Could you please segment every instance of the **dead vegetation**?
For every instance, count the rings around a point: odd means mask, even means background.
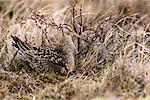
[[[150,3],[146,0],[141,0],[140,2],[137,0],[126,0],[122,1],[116,0],[112,1],[106,0],[101,0],[87,1],[81,0],[74,2],[66,1],[65,5],[56,3],[61,1],[54,0],[54,1],[43,0],[42,2],[38,2],[38,0],[34,0],[30,2],[14,0],[0,1],[0,99],[40,99],[93,99],[115,99],[117,98],[124,99],[128,98],[135,99],[149,98],[150,92],[149,80],[150,62],[150,13],[149,9]],[[69,60],[68,65],[71,72],[63,76],[55,73],[49,72],[40,73],[35,71],[28,63],[22,60],[20,55],[12,46],[11,34],[18,37],[25,42],[35,47],[52,47],[59,48],[66,52],[66,55]],[[6,6],[9,2],[10,6]],[[55,8],[56,4],[58,7]]]

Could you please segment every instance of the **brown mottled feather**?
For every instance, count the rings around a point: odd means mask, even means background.
[[[67,69],[66,65],[67,61],[64,55],[61,54],[58,49],[50,47],[48,48],[41,48],[33,47],[26,43],[22,41],[17,37],[15,36],[11,36],[13,40],[12,45],[13,46],[17,49],[19,50],[19,52],[25,61],[29,62],[30,65],[34,67],[38,71],[46,71],[53,70],[57,71],[61,70],[62,67],[65,68],[66,71]]]

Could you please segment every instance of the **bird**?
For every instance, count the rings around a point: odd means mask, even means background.
[[[17,36],[11,36],[12,40],[12,46],[18,51],[21,56],[21,57],[24,61],[28,62],[30,66],[36,70],[38,72],[49,72],[47,71],[61,72],[63,68],[63,71],[67,72],[68,71],[67,64],[67,59],[61,50],[57,48],[51,47],[34,47],[18,38]]]

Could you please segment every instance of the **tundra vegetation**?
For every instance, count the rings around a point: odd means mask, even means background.
[[[0,0],[0,99],[9,100],[33,100],[54,99],[66,100],[75,99],[79,100],[94,99],[114,100],[119,99],[123,100],[130,99],[150,100],[150,24],[150,4],[149,0]],[[61,49],[66,52],[67,59],[69,59],[68,64],[71,70],[71,71],[64,75],[53,72],[39,72],[32,69],[34,66],[29,65],[12,45],[12,40],[11,36],[17,36],[18,38],[34,47],[49,47],[49,46]]]

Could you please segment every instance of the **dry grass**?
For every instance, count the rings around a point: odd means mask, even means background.
[[[76,0],[79,2],[73,2],[73,0],[41,0],[32,0],[27,2],[26,0],[0,0],[0,99],[15,99],[26,99],[24,100],[37,99],[39,100],[44,99],[83,99],[100,99],[104,100],[115,99],[142,99],[148,100],[150,97],[150,55],[150,10],[149,8],[150,4],[149,0],[126,0],[122,1],[118,0]],[[16,51],[11,43],[12,39],[11,40],[10,35],[17,36],[22,40],[34,46],[38,47],[43,46],[50,46],[63,49],[67,54],[69,69],[74,71],[69,74],[64,76],[50,72],[40,73],[32,70],[28,63],[22,60],[19,54],[15,55]]]

